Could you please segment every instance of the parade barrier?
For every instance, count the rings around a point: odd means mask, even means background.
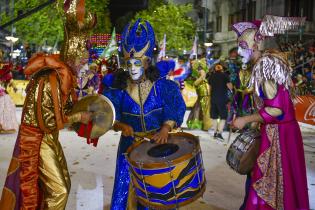
[[[296,118],[298,122],[309,124],[314,126],[315,124],[315,96],[311,95],[305,95],[303,96],[298,96],[296,97],[295,110]]]
[[[186,81],[183,83],[185,83],[185,87],[182,91],[182,95],[185,102],[187,108],[189,108],[193,107],[196,102],[198,98],[198,97],[195,87],[191,84]]]
[[[10,84],[6,89],[8,93],[12,99],[15,105],[18,106],[23,106],[26,94],[25,90],[29,82],[28,80],[12,80]]]

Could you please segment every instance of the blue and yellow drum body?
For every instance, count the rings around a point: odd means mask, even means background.
[[[188,204],[200,197],[204,193],[206,184],[202,156],[198,138],[188,133],[180,132],[181,133],[170,134],[167,144],[158,145],[147,141],[140,142],[133,145],[127,150],[127,158],[129,165],[131,179],[138,201],[145,206],[156,209],[167,209],[174,208]]]

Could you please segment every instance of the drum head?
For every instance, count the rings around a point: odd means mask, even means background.
[[[170,134],[168,140],[167,144],[162,144],[150,143],[149,141],[145,141],[135,145],[131,146],[127,151],[130,162],[136,166],[137,166],[137,162],[141,162],[145,166],[152,166],[155,164],[167,164],[168,160],[175,164],[184,158],[189,159],[194,154],[200,150],[199,141],[197,137],[187,133],[180,133]]]
[[[79,100],[74,106],[72,110],[72,114],[84,111],[88,111],[92,113],[92,129],[90,138],[97,138],[101,136],[107,132],[109,130],[110,130],[114,122],[115,116],[115,110],[113,105],[110,100],[106,97],[102,95],[98,94],[94,94],[96,95],[92,95],[86,96]],[[75,123],[74,122],[73,127],[76,132],[79,130],[81,123]]]
[[[237,136],[236,138],[230,146],[227,153],[226,158],[227,164],[234,170],[238,173],[242,175],[246,175],[246,174],[250,173],[256,162],[257,157],[259,153],[260,143],[260,134],[258,131],[250,129],[250,130],[245,131]]]

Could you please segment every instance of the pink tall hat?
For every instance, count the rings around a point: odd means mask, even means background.
[[[257,22],[239,22],[232,25],[232,29],[237,33],[238,39],[238,44],[241,48],[246,49],[252,49],[252,48],[256,42],[257,43],[263,39],[263,38],[259,33],[259,29],[260,23],[256,21]]]
[[[236,23],[232,25],[232,28],[237,34],[239,38],[246,30],[251,29],[258,30],[259,26],[253,22],[240,22]]]

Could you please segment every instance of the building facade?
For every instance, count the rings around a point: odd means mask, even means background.
[[[265,14],[269,14],[281,16],[305,16],[307,21],[305,27],[298,32],[289,32],[288,34],[284,35],[287,40],[297,40],[301,39],[303,40],[311,38],[315,38],[315,0],[215,0],[210,4],[213,8],[208,8],[209,12],[209,21],[213,28],[212,39],[214,44],[220,49],[220,53],[224,56],[228,56],[228,51],[235,47],[236,47],[236,34],[231,29],[231,25],[236,22],[245,21],[251,21],[257,19],[262,19]]]

